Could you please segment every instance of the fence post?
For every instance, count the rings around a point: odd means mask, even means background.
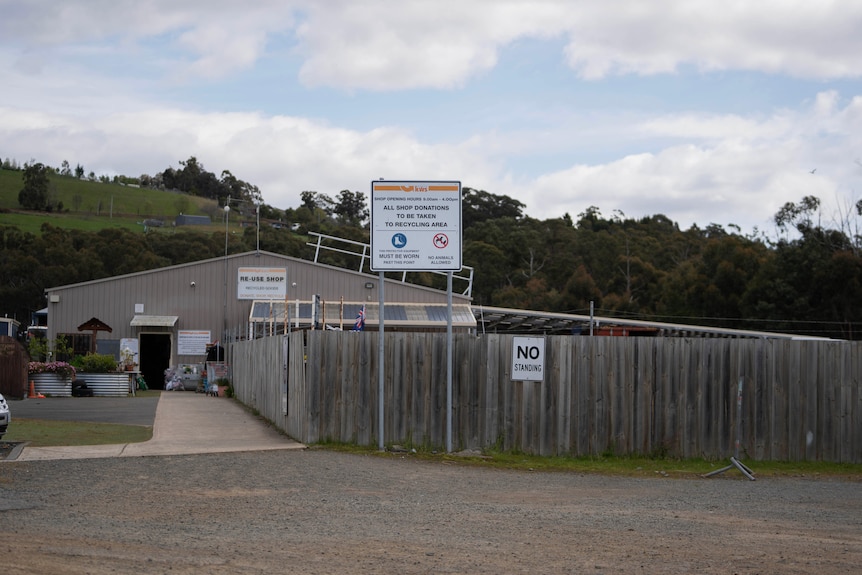
[[[740,376],[738,381],[737,404],[737,413],[736,438],[734,446],[734,455],[730,458],[731,464],[718,470],[705,474],[704,477],[710,477],[727,471],[735,467],[745,476],[753,482],[755,479],[753,471],[739,461],[739,450],[741,441],[742,425],[742,394],[744,378]]]

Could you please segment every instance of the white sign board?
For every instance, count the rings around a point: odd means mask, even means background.
[[[120,343],[120,348],[121,360],[123,350],[128,349],[132,353],[133,359],[133,364],[139,364],[139,353],[138,338],[121,338]]]
[[[237,298],[241,300],[282,300],[286,297],[287,281],[287,268],[255,268],[247,267],[238,269],[237,286]]]
[[[379,271],[459,271],[462,267],[461,214],[461,183],[456,181],[371,181],[371,270]]]
[[[511,380],[515,381],[543,381],[544,377],[544,371],[545,339],[540,337],[513,337]]]
[[[206,355],[206,348],[207,344],[211,343],[211,332],[207,330],[178,330],[177,347],[177,351],[178,355]]]

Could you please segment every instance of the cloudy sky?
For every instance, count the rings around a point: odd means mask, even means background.
[[[831,220],[862,196],[862,3],[857,0],[705,0],[427,0],[135,0],[0,0],[0,157],[59,166],[63,159],[102,176],[154,174],[193,156],[218,176],[223,169],[261,188],[265,203],[281,208],[297,207],[303,189],[335,195],[343,188],[369,194],[371,179],[457,179],[467,186],[519,199],[528,215],[541,219],[578,214],[595,205],[608,217],[617,209],[630,218],[662,213],[686,228],[736,224],[744,231],[775,231],[771,218],[784,203],[814,194],[824,202],[823,220]]]

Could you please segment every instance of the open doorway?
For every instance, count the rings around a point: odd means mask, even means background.
[[[172,345],[171,334],[167,333],[141,333],[140,338],[140,369],[149,389],[163,390],[165,385],[164,372],[170,365]]]

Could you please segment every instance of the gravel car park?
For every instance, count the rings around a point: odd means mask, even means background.
[[[862,484],[856,478],[762,477],[752,483],[734,471],[711,479],[667,477],[651,473],[642,477],[613,477],[573,472],[514,471],[416,460],[408,456],[376,457],[310,449],[259,452],[0,463],[0,507],[3,524],[3,573],[15,574],[58,573],[104,575],[151,573],[232,575],[286,572],[325,575],[346,573],[599,574],[619,573],[788,575],[799,574],[835,575],[858,572],[862,561]]]

